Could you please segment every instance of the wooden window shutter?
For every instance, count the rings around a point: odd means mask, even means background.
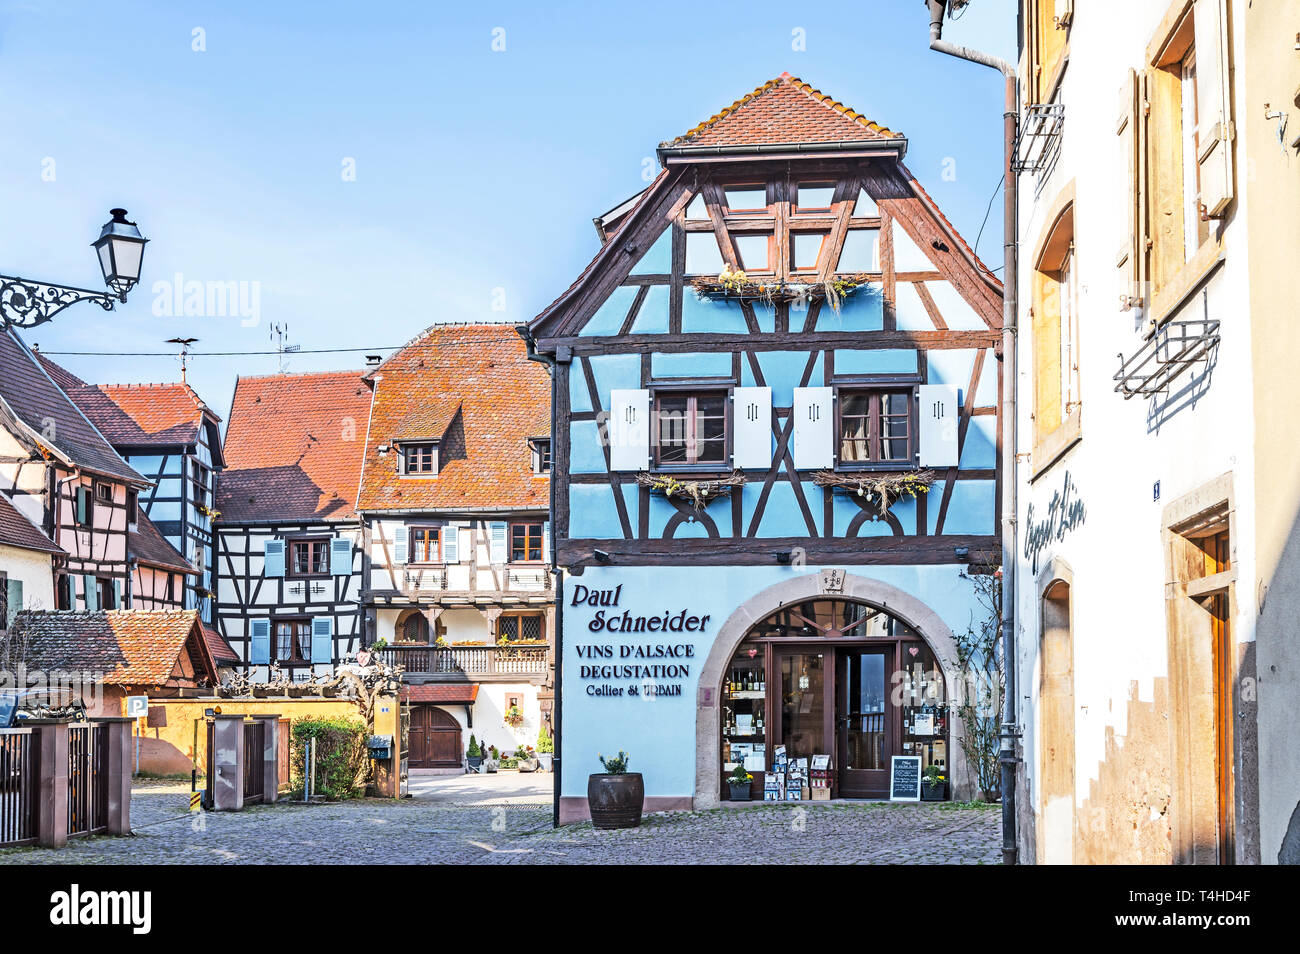
[[[800,470],[828,468],[834,466],[833,439],[833,389],[828,387],[795,387],[793,391],[793,404],[792,413],[794,417],[792,454],[795,468]]]
[[[494,521],[489,524],[489,562],[493,565],[501,565],[508,562],[507,544],[508,524],[503,521]]]
[[[314,617],[311,622],[311,631],[310,660],[312,664],[330,664],[333,660],[333,620],[329,617]]]
[[[285,541],[281,539],[267,539],[264,544],[264,577],[285,577]]]
[[[96,577],[91,574],[85,574],[82,576],[85,607],[86,612],[96,612],[99,608],[97,581]]]
[[[112,582],[113,604],[112,609],[122,609],[121,595],[122,591],[122,584],[120,579],[114,579]]]
[[[6,629],[12,625],[17,614],[23,607],[23,580],[11,579],[6,580],[6,610],[3,622]]]
[[[1198,162],[1200,170],[1201,202],[1208,217],[1220,217],[1233,198],[1233,172],[1232,143],[1234,136],[1231,107],[1227,34],[1226,0],[1195,0],[1194,13],[1198,123]]]
[[[255,619],[250,621],[250,642],[248,662],[253,665],[265,665],[270,663],[270,621],[266,619]]]
[[[957,388],[949,385],[928,384],[919,386],[919,418],[918,422],[919,440],[919,462],[922,467],[945,468],[958,466],[959,457],[958,424],[959,396]]]
[[[1126,202],[1124,213],[1126,236],[1117,256],[1117,266],[1120,270],[1119,293],[1121,308],[1125,310],[1141,306],[1143,297],[1141,287],[1142,269],[1140,265],[1145,255],[1143,222],[1141,173],[1143,168],[1140,127],[1143,123],[1141,112],[1141,81],[1138,72],[1130,69],[1121,90],[1117,131],[1120,141],[1120,151],[1125,170]]]
[[[350,538],[345,536],[336,536],[331,539],[330,550],[330,570],[332,576],[350,576],[352,571],[352,542]]]
[[[650,454],[650,393],[648,389],[613,389],[610,393],[611,402],[607,428],[610,451],[610,468],[615,471],[639,471],[647,468]]]
[[[1036,440],[1040,440],[1057,429],[1062,421],[1061,394],[1061,320],[1058,282],[1053,277],[1035,270],[1032,277],[1033,299],[1031,324],[1034,383],[1034,416]]]
[[[772,463],[772,400],[770,387],[738,387],[733,390],[733,467],[744,469],[754,468],[768,470]]]
[[[542,559],[544,563],[551,563],[551,544],[550,521],[543,522],[543,550]]]
[[[409,530],[404,526],[399,526],[394,538],[392,552],[392,560],[395,565],[405,565],[408,561]]]
[[[89,524],[89,494],[88,489],[84,486],[78,486],[75,491],[75,520],[77,524],[84,525]]]
[[[459,528],[451,525],[445,525],[440,532],[443,563],[448,564],[459,563]]]

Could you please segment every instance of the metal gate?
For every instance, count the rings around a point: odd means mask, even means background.
[[[68,726],[68,836],[91,834],[107,829],[108,821],[108,787],[107,783],[108,733],[104,726],[86,724]]]
[[[37,840],[37,801],[39,769],[36,737],[30,728],[0,729],[0,847],[30,844]]]

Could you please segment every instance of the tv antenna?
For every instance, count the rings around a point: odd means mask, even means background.
[[[287,322],[283,324],[272,324],[270,337],[276,344],[278,368],[278,373],[285,373],[288,364],[285,355],[301,351],[301,346],[297,344],[286,344],[285,340],[288,335],[288,326]]]
[[[182,384],[186,383],[187,371],[187,362],[188,350],[191,345],[200,339],[192,337],[185,338],[175,337],[177,338],[168,339],[166,343],[177,344],[180,348],[181,378]]]

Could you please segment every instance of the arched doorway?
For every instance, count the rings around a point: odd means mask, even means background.
[[[891,756],[917,753],[924,761],[942,761],[954,798],[967,796],[960,721],[951,718],[945,705],[957,680],[955,643],[947,625],[920,600],[886,583],[837,571],[799,576],[766,589],[739,607],[721,628],[701,673],[702,701],[697,713],[696,807],[713,807],[721,799],[725,765],[770,763],[777,746],[785,744],[787,756],[830,754],[835,775],[833,794],[851,797],[883,796],[887,789]],[[757,731],[759,711],[763,716],[761,736]]]
[[[410,714],[408,750],[409,754],[409,768],[455,768],[461,766],[461,727],[454,717],[436,705],[422,704],[412,704]]]
[[[831,770],[831,794],[837,797],[884,797],[888,794],[891,759],[895,754],[921,757],[922,770],[934,764],[946,777],[949,773],[948,709],[944,676],[928,645],[908,624],[885,609],[863,601],[831,597],[787,604],[754,624],[734,652],[721,684],[720,771],[724,777],[740,764],[754,776],[751,797],[762,798],[765,770],[779,759],[815,767],[821,762]]]
[[[1042,863],[1072,864],[1075,810],[1075,713],[1073,679],[1073,643],[1070,582],[1054,578],[1043,589],[1041,604],[1041,665],[1039,695],[1041,836],[1037,839]]]

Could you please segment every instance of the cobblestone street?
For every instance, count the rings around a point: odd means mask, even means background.
[[[188,815],[188,784],[154,782],[136,786],[132,803],[133,838],[77,838],[61,851],[28,848],[0,852],[0,864],[221,864],[225,863],[398,864],[468,864],[923,863],[999,863],[999,817],[996,806],[960,807],[944,804],[846,803],[757,805],[746,809],[650,815],[633,831],[596,831],[586,824],[553,831],[550,805],[507,796],[493,803],[417,798],[398,802],[369,800],[310,806],[283,802],[234,814]]]

